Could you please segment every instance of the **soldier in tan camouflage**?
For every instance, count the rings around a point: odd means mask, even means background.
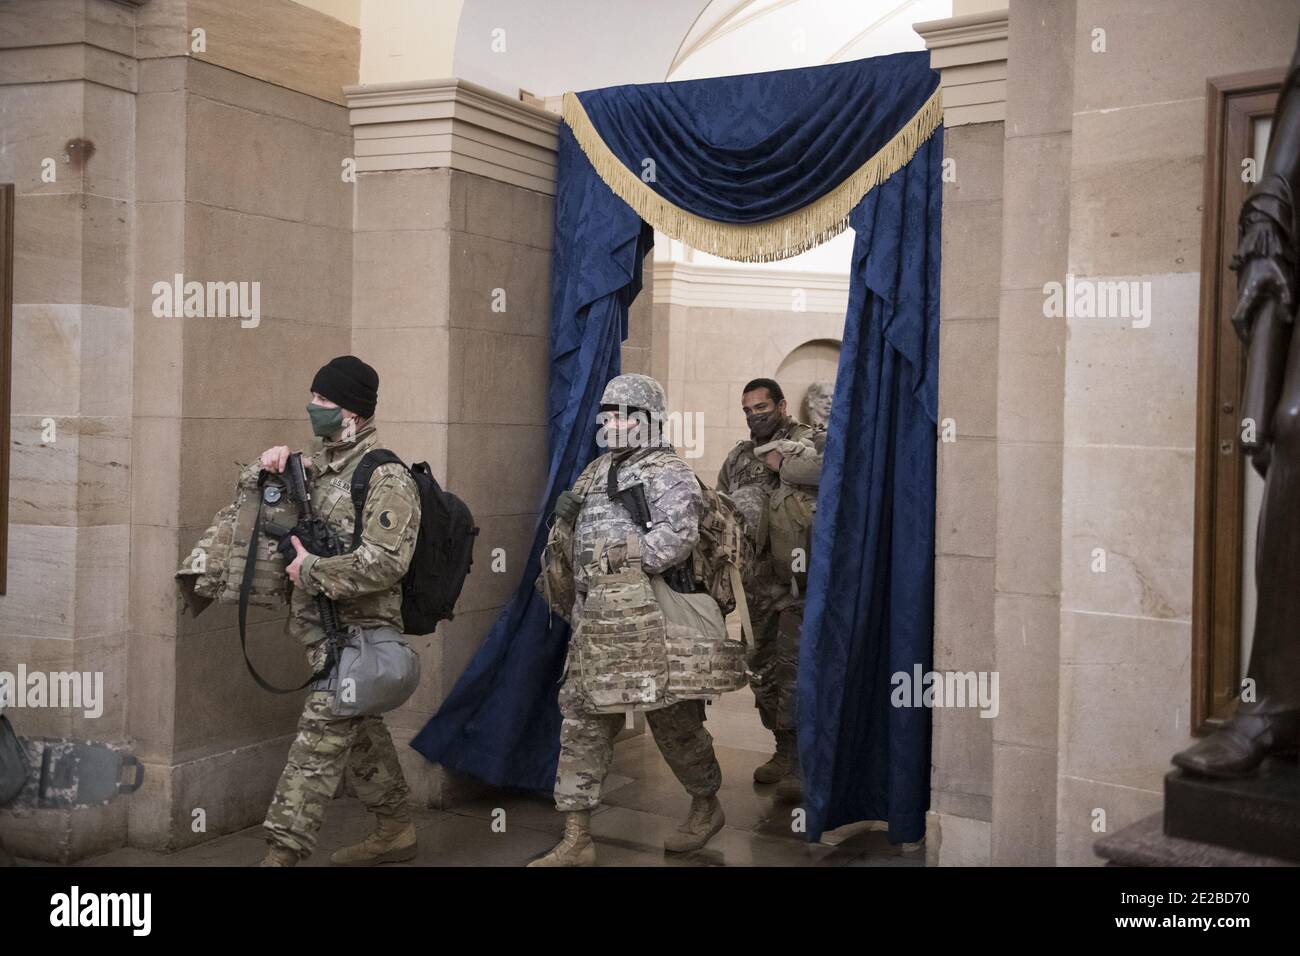
[[[788,414],[786,400],[778,382],[761,377],[746,384],[742,394],[742,407],[752,436],[733,447],[719,473],[716,488],[732,497],[745,520],[747,531],[755,542],[756,559],[752,568],[745,576],[745,587],[755,638],[755,649],[750,661],[751,681],[762,724],[774,734],[777,750],[771,759],[754,770],[754,780],[763,784],[778,783],[777,796],[790,801],[802,801],[802,777],[795,740],[795,700],[799,639],[805,598],[781,578],[774,562],[790,557],[773,555],[770,543],[770,506],[788,493],[815,500],[825,445],[825,429],[798,422]]]
[[[704,503],[694,471],[654,432],[666,409],[662,386],[649,376],[627,374],[612,379],[602,397],[603,445],[612,449],[598,460],[591,488],[582,500],[565,491],[558,500],[555,513],[574,523],[574,562],[577,597],[571,621],[579,621],[588,582],[604,552],[615,567],[624,561],[628,534],[640,536],[642,565],[647,575],[659,574],[689,560],[697,542]],[[590,834],[590,813],[600,804],[601,788],[613,757],[613,740],[625,720],[622,714],[590,712],[581,688],[567,668],[558,697],[562,714],[561,747],[554,792],[557,809],[566,814],[565,836],[557,846],[529,866],[595,865],[595,847]],[[675,853],[699,849],[723,827],[725,818],[716,794],[721,785],[721,773],[704,720],[704,701],[687,699],[646,713],[646,719],[662,754],[693,800],[686,821],[665,840],[665,849]],[[624,505],[608,496],[608,478],[612,466],[618,491],[643,483],[652,527],[639,525]],[[637,433],[649,421],[651,434]]]
[[[408,790],[391,737],[381,716],[338,718],[331,714],[329,693],[317,691],[308,694],[286,765],[264,821],[269,847],[263,866],[291,866],[312,853],[327,805],[346,771],[358,797],[377,818],[377,830],[360,843],[332,853],[331,864],[357,866],[411,859],[416,855],[416,832],[407,806]],[[413,555],[420,522],[420,500],[415,482],[400,463],[376,466],[369,482],[359,547],[341,556],[319,556],[308,553],[295,535],[296,558],[286,569],[295,585],[291,601],[290,630],[305,646],[313,673],[325,663],[324,633],[313,597],[322,592],[336,601],[341,624],[365,627],[391,626],[401,631],[401,582]],[[373,420],[379,378],[372,368],[351,355],[335,358],[317,373],[308,410],[316,437],[304,462],[314,508],[345,543],[352,540],[355,513],[350,494],[351,476],[367,451],[379,445]],[[287,445],[264,451],[260,464],[269,471],[282,472],[289,454]]]

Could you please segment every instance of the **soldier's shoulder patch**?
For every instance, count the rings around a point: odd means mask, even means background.
[[[363,537],[389,550],[398,550],[413,521],[418,521],[418,496],[413,480],[407,475],[388,475],[372,480],[365,510],[363,529]]]

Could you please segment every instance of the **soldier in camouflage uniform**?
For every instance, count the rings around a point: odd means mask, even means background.
[[[556,514],[574,522],[574,565],[577,596],[571,621],[579,621],[589,578],[598,570],[598,547],[603,547],[614,568],[625,561],[627,535],[641,536],[642,565],[647,575],[659,574],[690,559],[697,542],[704,501],[694,472],[658,435],[666,405],[662,386],[649,376],[630,374],[611,379],[602,397],[602,446],[612,448],[598,463],[590,490],[581,501],[566,490],[557,502]],[[622,714],[588,712],[581,687],[567,669],[558,697],[562,714],[561,749],[554,792],[557,809],[567,815],[563,841],[529,866],[595,865],[595,849],[590,834],[590,812],[600,804],[601,787],[613,758],[613,739],[625,721]],[[725,820],[717,795],[722,775],[704,719],[704,701],[688,700],[646,712],[646,719],[662,754],[693,800],[687,820],[665,840],[665,849],[675,853],[698,849],[723,827]],[[609,499],[607,481],[610,468],[615,466],[618,491],[643,482],[652,522],[649,530],[640,525],[620,502]]]
[[[269,846],[264,866],[291,866],[312,853],[328,802],[332,799],[346,771],[357,796],[377,818],[378,829],[359,844],[339,850],[330,857],[334,865],[366,865],[410,859],[416,855],[416,833],[407,805],[408,789],[389,733],[381,716],[337,717],[330,712],[330,693],[315,690],[308,694],[286,765],[271,802],[264,825]],[[295,585],[291,601],[290,631],[304,644],[313,673],[325,663],[324,633],[313,596],[322,592],[336,601],[341,624],[402,629],[401,582],[413,555],[420,522],[420,499],[415,483],[401,463],[376,466],[368,487],[360,543],[354,551],[333,557],[309,554],[295,535],[296,558],[287,569]],[[350,493],[351,476],[367,451],[380,446],[373,421],[378,385],[377,372],[351,355],[333,359],[317,373],[308,410],[316,437],[304,462],[314,508],[346,543],[352,540],[355,512]],[[282,472],[290,450],[285,445],[264,452],[260,463],[269,471]]]
[[[753,771],[758,783],[778,783],[778,796],[793,801],[802,800],[802,778],[795,741],[795,703],[799,628],[802,623],[804,597],[777,578],[772,562],[779,559],[771,553],[768,531],[769,505],[775,495],[797,488],[815,497],[819,485],[826,430],[798,422],[788,414],[786,399],[777,381],[757,378],[744,387],[741,404],[752,436],[733,447],[719,473],[716,489],[728,493],[736,503],[755,543],[756,561],[744,580],[755,638],[755,650],[750,660],[751,682],[763,725],[774,733],[777,748],[773,758]]]

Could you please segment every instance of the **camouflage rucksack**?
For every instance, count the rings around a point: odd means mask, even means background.
[[[543,597],[552,612],[571,625],[570,617],[576,599],[575,574],[573,563],[573,539],[574,527],[572,523],[556,517],[551,527],[540,559],[541,567],[534,587]],[[600,457],[587,464],[570,491],[579,498],[585,498],[591,486]]]
[[[751,540],[744,532],[743,518],[729,495],[712,488],[697,476],[704,501],[704,510],[699,523],[699,539],[693,556],[696,573],[725,616],[738,610],[744,641],[753,646],[753,635],[741,575],[754,559],[754,549]]]

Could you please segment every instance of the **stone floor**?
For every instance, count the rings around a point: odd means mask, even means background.
[[[792,831],[793,807],[773,800],[774,787],[754,785],[751,771],[771,754],[772,737],[760,726],[748,691],[729,695],[710,707],[708,724],[723,771],[722,802],[728,825],[700,851],[679,855],[663,852],[663,839],[685,815],[690,801],[659,754],[648,732],[618,742],[613,768],[606,782],[604,802],[591,818],[601,866],[924,866],[924,845],[893,846],[887,841],[883,823],[869,822],[842,828],[811,844]],[[499,792],[446,810],[416,811],[420,855],[412,862],[396,866],[519,866],[549,849],[557,841],[564,825],[550,800],[530,794]],[[82,862],[80,866],[250,866],[266,853],[261,828],[255,826],[170,855],[126,847]],[[316,852],[303,866],[327,866],[330,851],[363,838],[373,824],[357,799],[345,799],[332,804]],[[492,820],[504,809],[505,832],[495,832]]]

